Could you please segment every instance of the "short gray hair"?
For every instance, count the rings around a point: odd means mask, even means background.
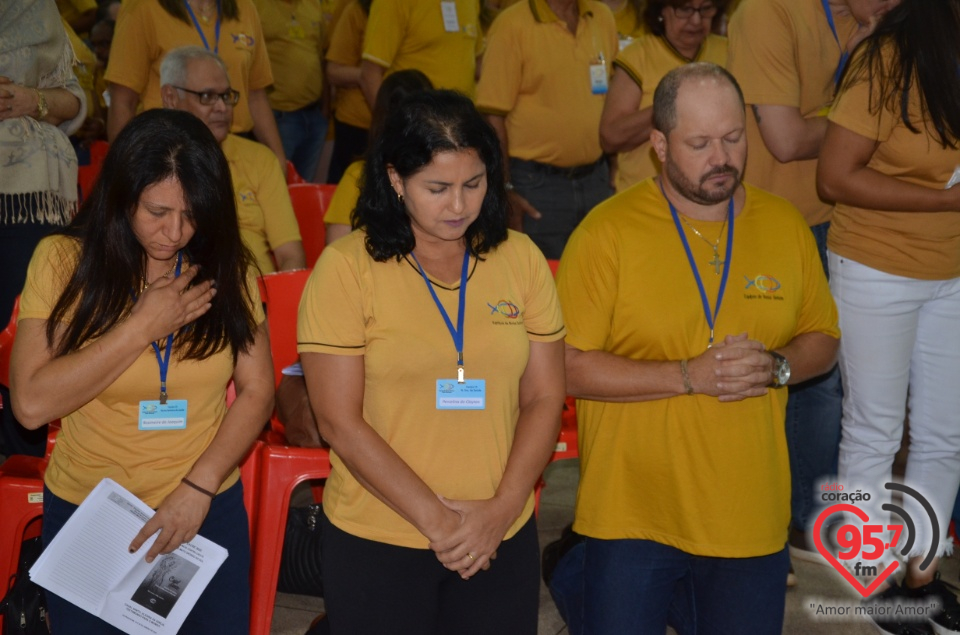
[[[654,95],[653,108],[653,128],[665,134],[669,134],[676,126],[677,121],[676,112],[676,100],[679,89],[687,79],[712,78],[729,84],[734,88],[738,96],[741,107],[745,109],[745,102],[741,88],[732,74],[722,67],[715,64],[704,62],[697,62],[684,65],[674,69],[664,76],[656,88]]]
[[[223,61],[215,54],[200,46],[182,46],[169,51],[164,57],[160,67],[160,85],[183,86],[187,81],[187,69],[191,61],[209,59],[215,61],[229,78],[229,74]]]

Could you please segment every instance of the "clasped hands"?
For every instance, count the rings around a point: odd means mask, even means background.
[[[767,352],[763,343],[748,338],[746,332],[735,336],[729,335],[721,342],[716,344],[697,357],[688,360],[688,374],[695,393],[716,396],[720,402],[731,402],[765,395],[772,378],[773,358]]]
[[[489,569],[493,560],[497,558],[497,549],[515,518],[507,512],[505,504],[496,497],[482,500],[453,500],[438,496],[439,500],[446,509],[442,526],[435,536],[430,536],[430,547],[444,567],[452,571],[457,571],[465,581],[480,571]]]

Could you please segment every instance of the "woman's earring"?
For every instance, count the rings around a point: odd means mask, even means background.
[[[662,15],[661,15],[657,17],[658,22],[663,23],[664,19]]]
[[[402,194],[398,192],[397,193],[398,202],[402,205],[404,202],[404,198]]]

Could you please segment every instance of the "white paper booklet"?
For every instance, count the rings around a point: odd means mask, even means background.
[[[227,550],[199,536],[169,554],[157,556],[151,564],[143,559],[157,536],[150,537],[137,553],[130,554],[127,547],[155,511],[111,479],[104,479],[88,496],[30,570],[30,577],[37,584],[95,615],[130,635],[176,634],[201,594],[228,555]]]

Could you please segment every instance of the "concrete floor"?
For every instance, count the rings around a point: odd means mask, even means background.
[[[794,567],[798,583],[796,587],[788,590],[786,598],[786,616],[783,635],[873,635],[878,632],[871,623],[858,618],[823,617],[815,614],[816,607],[856,606],[860,598],[832,568],[820,563],[795,560]],[[551,464],[545,475],[546,487],[543,492],[538,524],[541,547],[558,538],[563,527],[572,521],[579,462],[571,460]],[[323,606],[322,599],[288,594],[278,594],[271,633],[275,635],[302,635]],[[541,586],[540,617],[538,635],[555,635],[567,632],[545,587]],[[943,560],[941,570],[943,579],[953,586],[957,585],[960,568],[960,557],[956,554]]]

